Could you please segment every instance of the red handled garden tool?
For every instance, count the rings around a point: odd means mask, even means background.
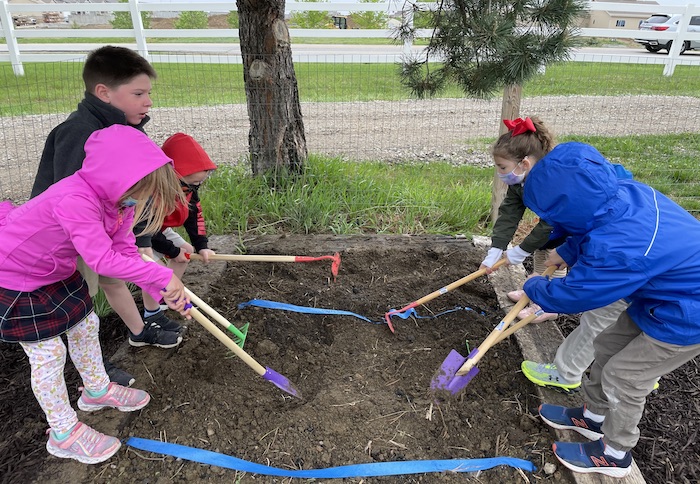
[[[210,260],[238,261],[239,262],[312,262],[324,260],[332,260],[331,271],[334,282],[337,276],[341,262],[339,251],[332,255],[327,255],[315,257],[307,256],[289,256],[267,255],[239,255],[217,254],[208,256]],[[185,255],[188,259],[195,260],[203,260],[202,256],[198,254],[192,254],[186,253]]]
[[[391,316],[402,313],[432,300],[441,295],[451,291],[479,277],[488,273],[486,269],[480,269],[431,293],[417,300],[398,310],[392,310],[384,314],[384,317],[392,333],[394,333],[394,329],[391,320]],[[495,263],[491,269],[496,269],[508,261],[505,257]]]
[[[510,325],[517,315],[531,301],[525,294],[513,307],[481,344],[478,348],[474,349],[466,358],[456,351],[452,350],[442,364],[431,381],[431,390],[446,390],[455,395],[469,383],[479,371],[477,363],[491,347],[517,330],[529,323],[542,313],[540,312],[525,318],[509,329]],[[556,270],[557,266],[551,266],[541,275],[549,276]]]
[[[268,367],[264,367],[260,364],[240,347],[195,307],[189,308],[189,314],[209,332],[213,335],[259,375],[290,395],[301,398],[301,394],[287,378]],[[192,292],[185,288],[186,293],[192,302],[199,303],[204,302],[195,296]],[[151,262],[155,261],[146,255],[142,254],[142,259]],[[205,304],[205,306],[213,311],[214,310]]]

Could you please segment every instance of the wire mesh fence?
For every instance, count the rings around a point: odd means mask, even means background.
[[[434,99],[414,99],[398,80],[399,59],[395,54],[365,62],[355,56],[296,57],[295,67],[309,152],[360,161],[413,162],[443,161],[491,166],[488,148],[499,132],[501,97],[483,101],[466,97],[455,86]],[[673,77],[661,77],[662,65],[644,64],[634,63],[577,62],[578,68],[568,73],[566,66],[554,66],[523,88],[522,115],[539,115],[561,140],[572,137],[611,137],[635,139],[646,136],[681,135],[684,155],[700,159],[700,98],[698,94],[698,66],[678,66]],[[159,144],[178,130],[193,135],[218,164],[246,163],[249,125],[240,56],[188,55],[175,63],[154,63],[158,76],[153,85],[151,120],[146,126],[147,133]],[[73,61],[27,64],[24,77],[15,77],[9,65],[0,66],[0,148],[4,154],[1,160],[0,196],[19,202],[27,200],[46,137],[53,127],[63,121],[83,97],[82,57]],[[700,208],[700,193],[696,193],[697,167],[664,165],[664,155],[670,161],[678,154],[671,151],[661,154],[655,169],[669,172],[660,183],[675,185],[690,211]],[[625,162],[623,150],[613,155]],[[620,83],[623,78],[637,81]]]

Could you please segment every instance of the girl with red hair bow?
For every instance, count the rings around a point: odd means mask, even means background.
[[[509,131],[500,136],[493,146],[491,151],[499,178],[508,185],[507,193],[499,208],[499,214],[493,228],[492,246],[480,267],[490,269],[505,254],[509,264],[520,264],[530,255],[534,253],[533,258],[535,272],[540,273],[544,272],[548,251],[561,242],[549,239],[553,228],[541,220],[518,246],[507,249],[526,210],[523,200],[523,185],[528,173],[536,163],[554,148],[555,142],[552,134],[537,116],[502,121]],[[540,310],[538,306],[533,304],[519,312],[518,317],[522,319]],[[535,319],[536,323],[557,318],[557,313],[543,313]],[[516,301],[522,297],[522,291],[518,290],[508,294],[509,298]],[[553,277],[563,277],[566,270],[558,270]]]

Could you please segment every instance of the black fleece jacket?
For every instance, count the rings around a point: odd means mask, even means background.
[[[47,137],[31,193],[32,198],[43,192],[50,186],[62,179],[71,175],[81,168],[85,157],[84,144],[94,131],[116,124],[128,125],[143,131],[143,127],[150,119],[147,115],[138,126],[130,125],[127,121],[124,112],[100,100],[91,93],[85,92],[85,98],[77,105],[77,110],[70,114],[66,120],[54,128]]]

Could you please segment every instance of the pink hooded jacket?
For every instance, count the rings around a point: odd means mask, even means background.
[[[172,161],[143,133],[129,126],[115,125],[92,133],[85,145],[86,157],[80,170],[54,184],[42,194],[20,206],[12,208],[10,202],[0,203],[0,287],[13,290],[31,292],[43,286],[63,280],[75,272],[77,255],[82,256],[86,264],[98,274],[135,283],[157,300],[161,299],[160,291],[169,283],[173,271],[158,264],[142,261],[135,245],[135,237],[131,229],[135,208],[119,207],[118,202],[125,192],[147,174]]]

